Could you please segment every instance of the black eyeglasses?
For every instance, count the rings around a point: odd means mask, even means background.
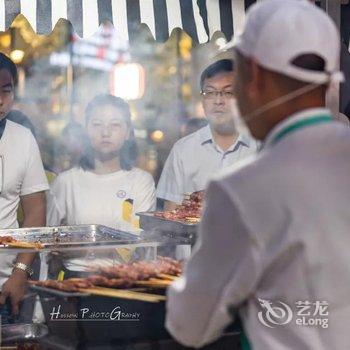
[[[231,91],[210,90],[209,90],[205,91],[201,91],[201,95],[206,99],[208,99],[208,100],[217,98],[218,96],[222,97],[226,99],[230,99],[234,97],[234,93]]]

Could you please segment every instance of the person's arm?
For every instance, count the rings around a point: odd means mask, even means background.
[[[205,208],[199,232],[199,239],[196,245],[192,256],[185,267],[184,275],[172,285],[168,292],[166,327],[175,339],[186,346],[200,347],[217,339],[232,320],[228,308],[237,307],[247,298],[254,288],[259,277],[261,266],[259,250],[241,215],[241,211],[229,196],[226,189],[222,188],[221,184],[213,181],[208,188],[205,200]]]
[[[182,203],[184,193],[186,192],[186,180],[180,153],[176,144],[175,144],[168,157],[163,168],[162,173],[157,186],[157,197],[161,199],[165,200],[165,210],[172,210],[171,209],[170,205],[167,209],[167,202],[171,204],[172,207],[178,205]]]
[[[21,204],[24,216],[23,227],[38,227],[45,226],[45,210],[46,205],[45,194],[44,192],[36,192],[38,193],[29,194],[21,197]],[[3,305],[9,296],[11,300],[13,314],[17,315],[19,311],[19,304],[25,294],[26,284],[28,277],[28,273],[22,270],[15,268],[9,278],[2,287],[0,299],[0,303]],[[17,255],[16,263],[22,263],[30,267],[36,255],[35,253],[22,253]]]
[[[134,214],[141,212],[154,211],[156,207],[156,193],[154,180],[151,174],[147,173],[148,172],[143,172],[139,179],[137,181],[133,190],[135,199],[134,206]]]
[[[38,146],[33,136],[29,130],[26,130],[28,133],[21,136],[26,143],[22,149],[26,156],[25,171],[19,194],[24,216],[22,227],[36,227],[45,226],[45,192],[48,188],[48,185],[43,166]],[[26,282],[28,277],[28,273],[17,268],[13,272],[7,281],[2,285],[0,300],[0,304],[4,304],[7,297],[11,298],[13,314],[17,314],[20,301],[24,295],[26,287]],[[35,257],[35,254],[26,254],[17,255],[17,262],[21,262],[30,267]]]
[[[167,211],[171,211],[175,209],[180,205],[174,202],[168,201],[164,201],[164,210]]]
[[[45,226],[46,222],[46,200],[45,191],[35,193],[26,195],[21,197],[21,205],[23,209],[24,217],[23,223],[22,227],[40,227]]]
[[[48,226],[58,226],[67,224],[66,201],[66,187],[65,182],[61,174],[50,184],[50,189],[47,193],[47,203],[46,222]]]

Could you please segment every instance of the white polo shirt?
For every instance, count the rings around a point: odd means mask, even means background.
[[[43,166],[38,146],[30,130],[20,125],[9,120],[6,120],[6,125],[2,136],[0,140],[0,154],[2,161],[0,165],[0,229],[18,228],[17,215],[17,210],[21,196],[48,190],[48,185]],[[0,287],[10,274],[12,269],[12,263],[16,256],[15,254],[0,254]]]
[[[183,194],[197,191],[205,189],[211,177],[219,171],[254,153],[257,149],[257,142],[240,135],[232,146],[227,151],[222,151],[215,143],[209,126],[205,126],[197,131],[177,141],[173,147],[164,166],[157,188],[157,197],[180,204],[183,199]]]
[[[350,216],[349,212],[350,194],[350,129],[335,120],[307,126],[288,133],[274,144],[273,139],[284,129],[293,129],[293,123],[303,120],[307,123],[315,116],[330,114],[326,109],[310,109],[292,116],[278,125],[268,136],[263,150],[252,159],[219,177],[209,185],[203,219],[199,233],[200,239],[181,279],[169,290],[167,306],[167,328],[178,341],[190,346],[201,346],[219,337],[231,320],[229,308],[239,310],[249,339],[253,349],[270,350],[309,350],[350,349],[349,319],[350,315]],[[271,309],[263,308],[259,299],[266,305],[270,305]],[[278,318],[273,318],[271,310],[276,312]],[[281,318],[283,311],[287,317]],[[327,323],[329,328],[321,327]]]

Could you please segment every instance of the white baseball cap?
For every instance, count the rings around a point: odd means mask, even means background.
[[[337,28],[329,16],[323,11],[307,0],[264,0],[251,7],[248,11],[243,33],[228,43],[222,50],[226,50],[234,47],[243,55],[254,59],[263,67],[302,81],[319,84],[323,84],[332,81],[343,81],[345,76],[338,70],[340,53],[340,40]],[[325,71],[310,70],[296,66],[292,62],[295,58],[306,54],[314,54],[325,60]]]

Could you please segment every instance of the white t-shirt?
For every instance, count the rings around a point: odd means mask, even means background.
[[[0,205],[0,229],[18,228],[17,215],[17,210],[21,196],[47,190],[49,189],[38,146],[30,130],[7,119],[3,134],[0,140]],[[4,282],[11,272],[13,259],[15,258],[16,254],[0,254],[0,286]]]
[[[154,210],[156,201],[154,180],[150,174],[138,168],[134,168],[130,171],[122,170],[108,174],[98,175],[90,171],[86,171],[79,167],[75,167],[60,174],[51,185],[51,194],[48,200],[47,221],[48,225],[52,226],[65,224],[69,225],[90,224],[100,224],[122,230],[131,230],[133,225],[123,219],[123,203],[128,199],[132,200],[132,215],[136,218],[135,213],[145,211]]]

